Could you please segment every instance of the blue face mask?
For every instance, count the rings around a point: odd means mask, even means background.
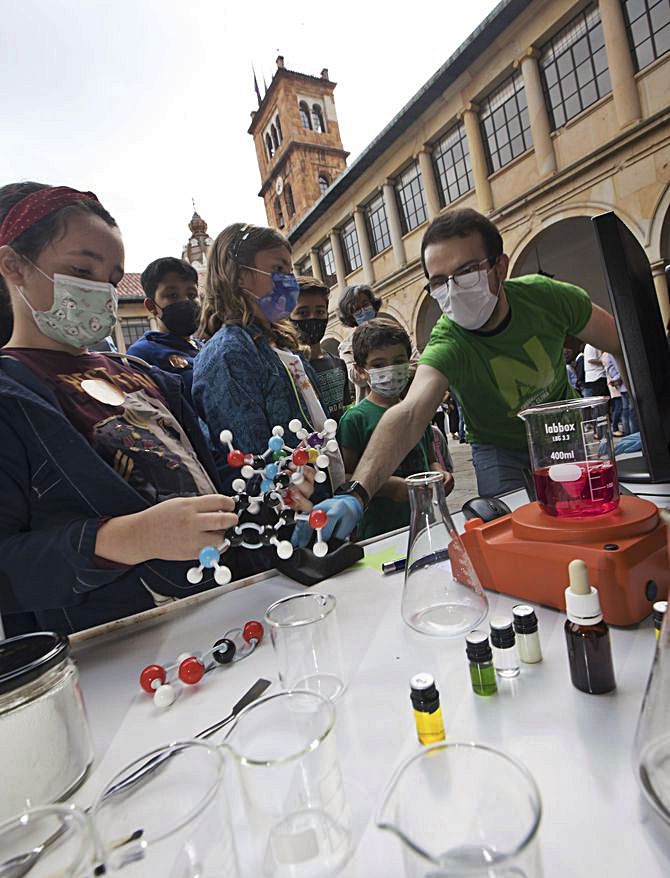
[[[299,292],[299,286],[294,273],[266,272],[252,267],[240,266],[271,276],[273,283],[272,290],[264,296],[257,299],[256,302],[265,316],[271,323],[280,321],[287,318],[296,306]]]
[[[369,305],[359,310],[353,312],[353,317],[357,324],[360,325],[376,317],[376,312],[373,306]]]

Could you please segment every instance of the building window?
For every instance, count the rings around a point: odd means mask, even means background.
[[[152,328],[148,319],[140,317],[141,318],[125,318],[121,320],[121,328],[124,341],[127,348],[136,341],[143,336],[145,332]]]
[[[289,218],[295,214],[295,205],[292,193],[292,188],[288,183],[285,187],[285,196],[287,211]]]
[[[337,281],[334,255],[330,241],[326,241],[319,249],[318,253],[322,272],[322,276],[324,281],[328,287],[333,287]]]
[[[271,129],[271,133],[272,141],[276,151],[279,147],[279,139],[277,130],[275,125],[272,124]]]
[[[623,4],[628,34],[638,72],[659,57],[670,50],[670,2],[666,0],[624,0]]]
[[[302,127],[308,130],[312,130],[312,125],[309,108],[305,101],[299,101],[299,108],[300,116]]]
[[[473,188],[471,165],[467,140],[464,124],[460,123],[434,146],[432,155],[437,177],[439,181],[440,199],[443,207],[453,202]]]
[[[313,270],[310,257],[307,257],[297,264],[298,276],[309,277],[313,276]]]
[[[426,212],[423,185],[418,163],[415,162],[400,174],[395,186],[396,193],[399,205],[403,232],[407,233],[426,221]]]
[[[367,206],[365,211],[370,240],[371,249],[374,256],[391,246],[391,241],[385,207],[382,195],[380,194],[370,201]]]
[[[346,272],[348,274],[361,267],[362,262],[357,232],[354,220],[352,219],[342,228],[341,235]]]
[[[313,130],[319,133],[325,133],[325,127],[323,115],[321,107],[317,104],[312,105],[312,116]]]
[[[282,209],[281,204],[279,197],[274,198],[274,205],[275,217],[278,229],[283,229],[285,225],[285,222]]]
[[[577,16],[564,28],[556,34],[543,51],[540,60],[546,98],[552,117],[553,129],[558,128],[611,91],[611,87],[602,26],[598,9],[591,6]]]
[[[266,151],[267,151],[268,159],[272,159],[274,155],[274,147],[270,133],[267,133],[265,137]]]
[[[505,82],[482,102],[480,112],[480,122],[487,151],[490,172],[495,172],[531,147],[530,123],[522,74],[518,73]]]
[[[279,142],[281,144],[283,140],[283,135],[281,127],[280,120],[278,115],[276,115],[275,118],[275,124],[278,136]]]
[[[328,188],[330,184],[328,178],[325,174],[320,174],[318,178],[318,183],[321,195],[323,195]]]

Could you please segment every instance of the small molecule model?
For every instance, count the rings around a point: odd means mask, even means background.
[[[150,664],[142,670],[139,677],[140,687],[153,697],[154,704],[160,708],[168,708],[177,698],[177,691],[174,684],[178,680],[187,685],[194,685],[200,682],[205,675],[219,666],[242,660],[252,653],[261,642],[264,632],[262,624],[255,620],[250,620],[241,628],[231,629],[208,650],[200,656],[188,653],[182,653],[173,664],[164,667],[158,664]],[[239,648],[235,641],[235,637],[243,641]]]
[[[224,586],[231,581],[232,575],[228,567],[220,563],[220,554],[230,547],[253,549],[274,545],[279,559],[286,560],[292,557],[294,550],[290,540],[281,538],[278,531],[301,520],[306,521],[316,533],[316,541],[311,551],[320,559],[328,553],[328,545],[321,536],[328,519],[325,512],[316,508],[309,514],[295,512],[293,508],[295,501],[291,488],[304,482],[304,466],[311,465],[316,466],[315,481],[320,484],[327,480],[327,470],[330,462],[328,454],[338,452],[339,448],[335,437],[337,425],[333,419],[327,419],[321,432],[308,432],[297,418],[289,422],[289,429],[296,437],[297,447],[287,446],[284,441],[284,429],[280,426],[274,427],[265,452],[259,455],[246,454],[234,448],[232,431],[222,430],[219,437],[222,444],[228,448],[227,461],[230,466],[240,469],[240,477],[232,481],[236,512],[241,519],[220,546],[205,546],[198,556],[198,566],[190,568],[187,573],[187,581],[192,584],[201,583],[205,569],[213,569],[216,583]],[[257,492],[252,495],[248,492],[250,485]]]

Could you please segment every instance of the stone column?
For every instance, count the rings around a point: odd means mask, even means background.
[[[346,286],[346,269],[343,254],[340,236],[337,230],[330,231],[330,241],[334,257],[335,263],[337,283],[341,291]]]
[[[651,265],[651,269],[664,327],[666,327],[670,318],[670,292],[668,286],[668,280],[665,271],[665,263],[663,259]]]
[[[317,249],[313,248],[310,251],[310,261],[312,269],[313,275],[316,279],[323,281],[321,267]]]
[[[538,62],[539,52],[533,47],[529,47],[514,64],[515,69],[520,69],[523,77],[530,122],[532,139],[538,171],[541,177],[548,176],[555,173],[557,166],[551,131],[549,116],[547,111]]]
[[[480,129],[477,104],[469,103],[464,109],[461,114],[466,132],[479,210],[485,214],[491,212],[493,208],[493,200],[491,188],[488,177],[489,173],[486,155]]]
[[[371,252],[364,210],[363,208],[357,207],[354,211],[354,219],[362,263],[363,278],[365,283],[371,287],[374,282],[374,273],[371,258]]]
[[[430,221],[440,213],[441,208],[438,188],[433,165],[432,158],[430,151],[426,146],[419,151],[418,157],[426,200],[427,216]]]
[[[404,245],[402,238],[402,229],[393,180],[387,178],[382,186],[383,197],[396,266],[397,269],[403,268],[406,263],[406,257]]]
[[[599,0],[599,8],[603,29],[615,108],[620,128],[625,128],[641,118],[642,114],[639,94],[636,81],[633,60],[626,30],[621,0]]]

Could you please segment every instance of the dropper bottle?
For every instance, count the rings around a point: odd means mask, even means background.
[[[655,631],[656,639],[659,640],[664,617],[667,611],[669,601],[665,600],[654,602],[652,609],[652,615]]]
[[[572,683],[577,689],[590,694],[603,694],[616,688],[608,627],[603,618],[597,589],[590,585],[586,564],[577,558],[568,565],[570,585],[565,589],[567,619],[565,625],[565,631]]]

